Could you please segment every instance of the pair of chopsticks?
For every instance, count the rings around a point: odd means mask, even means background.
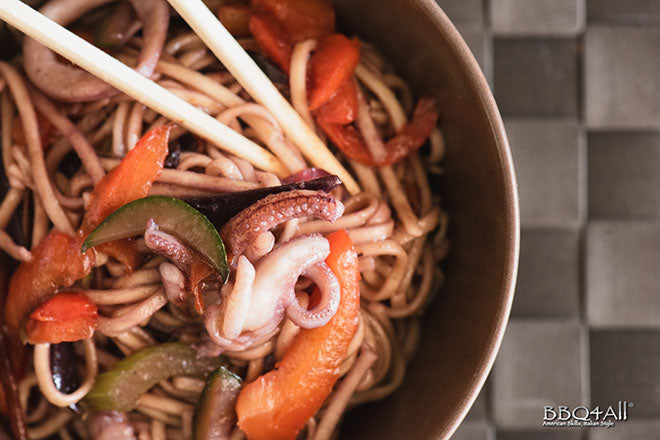
[[[274,173],[281,177],[286,176],[290,171],[271,153],[165,89],[28,6],[20,0],[0,0],[0,18],[79,66],[183,127],[229,152],[250,162],[260,168]],[[171,4],[249,94],[270,111],[287,135],[312,164],[340,177],[350,194],[355,194],[361,190],[351,175],[279,92],[269,79],[205,5],[201,0],[167,0]]]

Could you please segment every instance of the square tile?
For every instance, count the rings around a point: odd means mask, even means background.
[[[578,440],[582,440],[582,433],[580,429],[568,428],[558,428],[554,429],[548,428],[542,428],[538,430],[518,430],[514,431],[498,430],[496,436],[497,440]]]
[[[656,24],[660,23],[660,3],[656,0],[587,0],[587,19],[589,24],[610,24],[643,25]]]
[[[590,430],[588,440],[619,440],[623,439],[630,440],[643,440],[656,439],[660,438],[660,420],[628,420],[628,421],[617,423],[611,429],[594,429]]]
[[[577,86],[578,82],[577,59],[577,42],[573,39],[512,39],[494,38],[494,93],[503,116],[577,116]]]
[[[589,218],[660,218],[660,172],[660,135],[651,133],[593,133],[588,136],[588,207]]]
[[[453,440],[495,440],[494,430],[486,421],[476,421],[466,420],[459,426],[457,430],[451,438]]]
[[[540,428],[543,418],[543,407],[547,405],[574,405],[582,403],[584,399],[582,388],[582,330],[577,322],[564,320],[543,321],[514,319],[509,323],[492,375],[492,405],[495,423],[498,428],[511,429]]]
[[[586,33],[585,46],[585,111],[587,126],[596,129],[660,129],[660,44],[660,27],[589,27]]]
[[[496,35],[554,36],[575,36],[584,29],[585,17],[585,7],[584,0],[490,0],[491,23],[493,31]]]
[[[505,125],[513,156],[516,172],[520,199],[521,219],[522,226],[539,227],[576,226],[580,219],[580,183],[583,165],[578,127],[574,121],[526,119],[505,119]]]
[[[484,4],[484,0],[435,0],[438,4],[452,21],[455,25],[460,25],[467,28],[473,28],[482,29],[484,26],[484,12],[485,8]]]
[[[590,336],[591,374],[591,397],[592,407],[600,404],[601,408],[617,404],[619,400],[632,402],[634,406],[628,410],[629,421],[617,423],[612,429],[619,434],[619,429],[639,419],[657,417],[660,412],[660,387],[658,387],[658,373],[660,369],[660,329],[652,330],[592,330]],[[660,437],[656,436],[642,437],[648,439]],[[616,438],[632,438],[624,435]]]
[[[579,236],[577,231],[565,230],[533,230],[523,229],[521,236],[521,246],[518,275],[515,295],[512,310],[512,316],[519,317],[566,317],[577,316],[579,312],[579,293],[580,285],[579,262]]]
[[[586,249],[586,303],[589,322],[592,327],[641,327],[660,326],[660,258],[660,223],[621,221],[619,222],[591,222],[587,228]]]

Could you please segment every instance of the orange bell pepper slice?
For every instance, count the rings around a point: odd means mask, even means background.
[[[299,42],[311,38],[318,39],[335,32],[335,22],[334,7],[326,0],[252,0],[252,11],[249,21],[249,29],[262,51],[286,73],[290,72],[290,63],[294,45]]]
[[[360,47],[357,39],[350,39],[340,34],[334,34],[323,38],[319,43],[318,47],[311,57],[310,62],[310,78],[309,109],[313,112],[334,97],[342,86],[353,74],[360,58]]]
[[[153,183],[161,174],[168,151],[169,134],[172,128],[171,124],[154,129],[141,138],[134,148],[128,152],[120,164],[107,174],[96,186],[90,197],[90,202],[82,226],[82,231],[86,235],[102,222],[109,214],[125,204],[143,197],[147,196]],[[120,240],[100,245],[98,250],[116,259],[131,272],[139,263],[139,253],[135,243],[128,240]]]
[[[316,118],[319,125],[333,143],[349,158],[369,166],[383,166],[393,164],[404,158],[412,152],[420,148],[426,141],[437,124],[438,112],[435,100],[428,97],[423,97],[419,101],[415,109],[412,120],[396,135],[385,143],[387,154],[384,160],[377,162],[372,158],[361,135],[354,126],[329,123],[321,118]]]
[[[32,312],[27,322],[26,327],[29,343],[48,343],[71,342],[89,338],[93,335],[98,319],[98,312],[95,303],[82,292],[61,292],[49,299]]]
[[[102,222],[108,215],[120,207],[135,200],[147,196],[152,184],[161,174],[168,151],[168,141],[172,125],[166,125],[154,129],[143,136],[132,150],[127,153],[123,160],[98,183],[91,194],[82,229],[86,235]]]
[[[332,99],[318,109],[315,114],[317,120],[326,124],[335,124],[344,125],[352,123],[355,119],[357,115],[358,108],[357,89],[354,78],[351,77],[343,84]]]
[[[337,277],[341,287],[341,301],[335,316],[324,326],[314,329],[302,329],[276,368],[244,387],[239,396],[236,405],[239,426],[246,434],[249,440],[270,439],[294,439],[309,418],[317,412],[339,378],[339,368],[347,353],[349,345],[357,329],[359,309],[359,275],[356,251],[346,231],[341,230],[327,236],[330,246],[330,254],[325,261]]]
[[[266,11],[272,14],[289,37],[292,43],[296,43],[311,38],[318,39],[335,31],[335,13],[332,4],[326,0],[253,0],[252,3],[253,8],[258,11]]]
[[[274,61],[285,73],[289,73],[293,48],[293,44],[281,26],[273,15],[267,12],[256,12],[251,14],[249,21],[249,28],[255,39],[258,45],[267,57]]]

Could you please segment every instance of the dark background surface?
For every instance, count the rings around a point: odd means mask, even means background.
[[[520,269],[511,320],[501,350],[485,388],[454,440],[559,440],[660,439],[660,0],[438,0],[469,44],[489,80],[505,122],[516,167],[520,196],[522,232]],[[633,402],[628,421],[617,423],[612,429],[543,428],[544,405],[615,406],[620,399]]]

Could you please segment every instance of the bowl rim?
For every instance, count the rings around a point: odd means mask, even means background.
[[[489,125],[491,136],[495,142],[502,165],[506,198],[505,202],[508,212],[504,214],[510,218],[507,223],[508,241],[508,251],[502,265],[504,272],[504,282],[501,288],[505,296],[505,301],[496,313],[496,329],[490,336],[489,351],[479,364],[474,374],[469,392],[465,394],[460,403],[461,410],[449,419],[441,434],[441,438],[447,439],[452,436],[464,419],[484,385],[498,354],[509,319],[516,283],[520,246],[520,221],[519,200],[514,166],[511,152],[502,118],[488,83],[476,59],[453,23],[435,0],[416,0],[419,6],[445,40],[449,43],[450,50],[454,52],[454,57],[461,65],[461,70],[467,73],[467,81],[475,92],[485,112]]]

